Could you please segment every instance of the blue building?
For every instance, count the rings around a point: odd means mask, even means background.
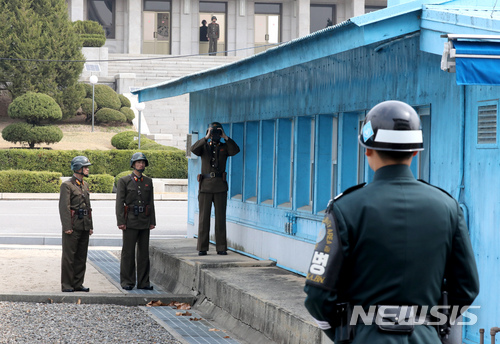
[[[229,159],[228,241],[232,248],[265,259],[275,259],[279,265],[300,273],[306,272],[327,201],[348,187],[371,179],[372,175],[357,141],[360,125],[368,110],[381,101],[395,99],[410,103],[421,116],[426,148],[411,167],[415,176],[443,188],[459,200],[466,215],[480,273],[481,291],[476,303],[482,308],[473,311],[479,318],[477,325],[464,326],[464,343],[479,343],[479,328],[489,328],[500,325],[500,273],[500,202],[497,193],[500,188],[500,139],[498,125],[500,70],[493,60],[462,58],[469,50],[478,55],[496,55],[500,29],[500,11],[495,0],[466,0],[444,1],[418,0],[391,6],[386,9],[360,16],[232,64],[137,91],[141,102],[190,92],[190,132],[193,142],[204,135],[209,122],[216,121],[223,123],[226,133],[238,143],[243,152]],[[200,172],[200,160],[192,157],[189,161],[188,232],[195,236],[198,224],[196,175]],[[479,71],[485,65],[486,72]]]

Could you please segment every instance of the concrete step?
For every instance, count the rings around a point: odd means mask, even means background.
[[[169,292],[195,295],[197,299],[193,308],[203,314],[206,319],[221,323],[231,332],[246,342],[254,344],[284,343],[291,344],[325,344],[331,342],[316,325],[304,306],[305,294],[303,290],[305,278],[275,266],[274,261],[258,260],[230,251],[227,256],[217,255],[212,244],[208,256],[199,256],[196,247],[196,239],[152,240],[150,249],[151,263],[151,277],[153,282]]]

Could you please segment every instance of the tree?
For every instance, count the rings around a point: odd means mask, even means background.
[[[44,93],[56,99],[63,111],[64,118],[72,116],[76,113],[75,105],[79,106],[84,96],[83,89],[78,84],[78,78],[83,68],[84,57],[81,51],[81,40],[76,33],[68,15],[67,6],[65,0],[2,0],[0,4],[0,67],[0,86],[9,91],[14,99],[28,91]]]
[[[8,112],[9,117],[16,119],[21,119],[25,121],[11,124],[4,128],[2,135],[3,139],[10,142],[27,142],[30,148],[34,148],[35,144],[44,143],[52,143],[59,142],[63,136],[61,129],[56,126],[50,125],[42,125],[43,123],[56,121],[62,119],[62,112],[59,106],[54,99],[47,95],[39,93],[28,92],[17,98],[9,105]]]

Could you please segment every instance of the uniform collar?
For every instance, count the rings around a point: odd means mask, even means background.
[[[83,185],[83,177],[81,180],[77,178],[77,177],[73,175],[72,178],[72,182],[77,185],[80,186],[82,183]]]
[[[411,170],[409,166],[402,164],[398,165],[391,165],[385,166],[377,170],[374,175],[373,181],[381,180],[385,179],[404,178],[415,179]]]

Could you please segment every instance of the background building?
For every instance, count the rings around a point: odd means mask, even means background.
[[[218,50],[222,56],[227,49],[228,56],[248,56],[268,48],[264,46],[289,41],[326,27],[329,23],[336,24],[349,18],[386,7],[387,0],[296,0],[274,1],[235,0],[221,1],[174,0],[67,0],[72,21],[90,19],[101,23],[106,30],[107,40],[106,45],[110,53],[191,55],[208,52],[208,42],[199,42],[199,28],[203,19],[209,21],[214,14],[220,26],[221,34],[218,44]]]

